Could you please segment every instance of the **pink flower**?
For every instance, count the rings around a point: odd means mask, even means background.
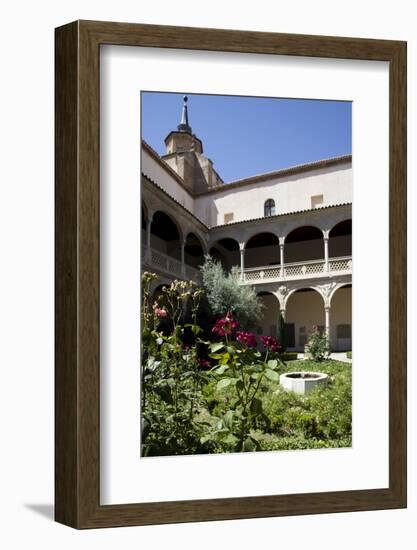
[[[240,326],[238,322],[234,320],[231,312],[228,312],[223,319],[218,319],[212,329],[212,332],[217,334],[222,337],[226,335],[231,335],[232,331],[236,329]]]
[[[155,315],[159,318],[164,318],[168,316],[167,312],[164,308],[160,308],[158,307],[154,309]]]
[[[204,368],[210,368],[211,366],[211,364],[208,360],[204,359],[200,359],[202,358],[198,359],[199,365]]]
[[[236,334],[236,340],[240,343],[245,347],[256,347],[257,343],[255,334],[248,332],[238,331]]]
[[[261,336],[260,339],[265,348],[266,348],[270,351],[276,352],[280,352],[282,350],[282,346],[280,342],[275,338],[271,336]]]

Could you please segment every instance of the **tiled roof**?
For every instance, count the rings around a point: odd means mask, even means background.
[[[159,190],[168,197],[174,202],[183,210],[200,224],[208,231],[210,228],[207,226],[198,218],[190,211],[186,208],[178,201],[171,195],[168,193],[148,176],[143,172],[142,171],[142,176],[151,184],[155,186]]]
[[[190,216],[192,217],[208,231],[220,228],[262,220],[268,220],[275,219],[291,215],[324,210],[332,208],[351,206],[353,203],[348,202],[314,208],[288,212],[277,214],[273,216],[253,218],[214,226],[210,228],[206,225],[198,218],[178,201],[168,193],[148,176],[142,172],[142,176],[151,184],[155,186],[159,190],[173,201]]]
[[[263,182],[273,178],[277,179],[310,171],[348,163],[352,161],[352,155],[348,155],[330,158],[278,170],[257,175],[223,184],[198,193],[192,193],[185,187],[183,179],[172,169],[146,141],[142,139],[142,145],[162,168],[168,172],[170,176],[174,178],[191,197],[199,197],[208,194],[212,194],[219,193],[244,186]]]
[[[350,201],[345,203],[341,203],[308,209],[287,212],[270,216],[265,217],[265,216],[238,221],[225,224],[217,225],[211,228],[212,229],[222,228],[235,225],[262,220],[266,220],[275,219],[291,215],[299,214],[308,212],[312,212],[324,210],[332,208],[336,208],[340,207],[351,206],[352,204]]]
[[[209,189],[199,193],[195,196],[200,196],[213,193],[227,191],[235,188],[262,182],[272,179],[276,179],[307,172],[348,163],[352,161],[352,155],[345,155],[321,160],[310,163],[303,164],[270,172],[268,172],[242,179],[230,182],[218,187]]]

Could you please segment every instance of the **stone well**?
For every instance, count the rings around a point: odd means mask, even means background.
[[[315,387],[320,384],[327,384],[329,378],[327,374],[316,372],[304,372],[300,371],[298,372],[291,372],[280,375],[280,383],[283,388],[290,391],[293,391],[300,394],[305,394],[311,391]]]

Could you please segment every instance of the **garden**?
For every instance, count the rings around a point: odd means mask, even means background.
[[[251,329],[262,316],[262,308],[253,289],[239,284],[239,274],[234,270],[226,275],[220,265],[208,257],[202,269],[203,284],[199,287],[192,281],[175,281],[155,295],[152,290],[158,277],[152,272],[142,273],[141,340],[142,365],[141,370],[141,456],[153,456],[351,447],[351,365],[330,359],[328,339],[316,329],[311,333],[306,350],[308,359],[298,360],[295,354],[286,353],[284,324],[280,323],[280,333],[277,337],[256,334]],[[280,385],[280,374],[317,371],[328,375],[327,384],[318,386],[308,393],[301,394],[286,390]]]

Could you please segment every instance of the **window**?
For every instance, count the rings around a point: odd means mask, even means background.
[[[233,213],[228,213],[224,214],[224,222],[225,224],[233,222],[234,217],[234,213],[232,212]]]
[[[311,208],[314,209],[319,207],[323,205],[324,200],[323,199],[323,195],[314,195],[316,196],[311,196]]]
[[[275,215],[275,202],[273,199],[269,199],[265,201],[264,206],[264,216],[266,217]]]

